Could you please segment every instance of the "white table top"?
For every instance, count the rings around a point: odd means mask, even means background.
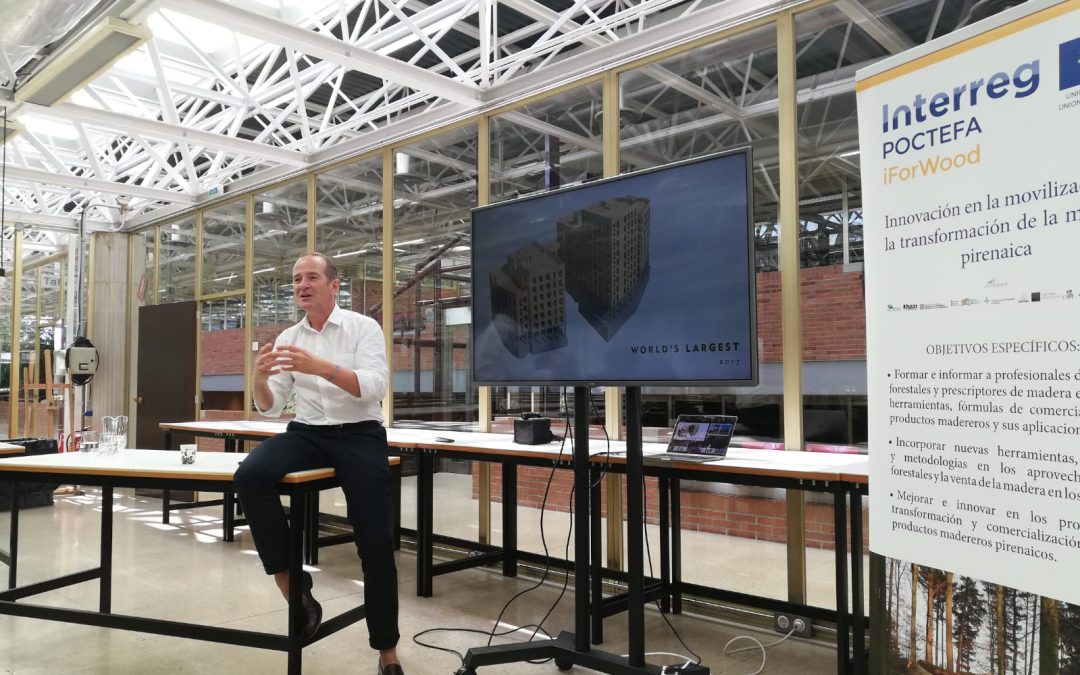
[[[79,452],[25,456],[0,459],[0,475],[21,472],[76,474],[94,476],[185,479],[190,480],[231,480],[239,463],[246,455],[234,453],[208,452],[197,453],[195,464],[181,464],[179,452],[156,450],[125,450],[113,455]],[[335,476],[332,468],[321,468],[313,470],[291,473],[283,478],[282,483],[301,483]]]
[[[257,420],[246,421],[242,420],[203,420],[199,421],[172,422],[159,424],[162,429],[171,430],[184,430],[207,433],[233,434],[237,433],[261,435],[269,437],[285,431],[288,422]]]
[[[861,455],[853,455],[730,448],[725,458],[703,463],[673,462],[672,468],[736,474],[768,475],[815,480],[865,482],[868,474],[868,457]],[[421,447],[430,447],[445,451],[479,452],[500,455],[528,456],[554,459],[559,456],[560,441],[537,445],[514,444],[512,434],[499,434],[416,429],[388,429],[388,436],[401,443],[410,441]],[[589,450],[594,462],[625,463],[626,442],[589,439]],[[642,443],[643,456],[663,454],[667,447],[666,443]],[[563,447],[563,458],[571,460],[573,443],[568,439]],[[452,442],[439,441],[438,438],[452,439]],[[608,456],[608,452],[624,454]]]
[[[0,456],[7,455],[18,455],[25,452],[25,448],[22,446],[10,443],[0,442]]]
[[[672,468],[733,474],[764,475],[811,480],[843,481],[867,484],[869,464],[867,455],[859,455],[738,448],[729,448],[726,458],[704,463],[672,462]],[[455,451],[553,459],[558,457],[560,446],[559,441],[538,445],[514,444],[512,435],[489,433],[391,427],[387,429],[388,441],[392,447],[424,447],[449,452]],[[208,433],[264,433],[268,436],[285,431],[287,422],[215,420],[161,424],[162,428],[183,429]],[[605,453],[625,453],[626,441],[613,441],[609,444],[601,439],[590,439],[589,446],[593,461],[623,463],[624,456],[609,456]],[[662,454],[666,449],[665,443],[643,443],[643,455]],[[572,455],[572,441],[568,439],[562,451],[568,461]]]

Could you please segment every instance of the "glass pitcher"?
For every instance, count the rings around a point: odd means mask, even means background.
[[[128,416],[106,416],[102,417],[102,440],[101,447],[103,453],[113,454],[127,448],[127,434]]]

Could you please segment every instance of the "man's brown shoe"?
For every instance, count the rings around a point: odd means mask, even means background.
[[[313,579],[309,572],[303,571],[301,581],[302,590],[301,599],[302,619],[300,637],[305,642],[309,641],[315,634],[321,624],[322,614],[322,607],[312,595]]]

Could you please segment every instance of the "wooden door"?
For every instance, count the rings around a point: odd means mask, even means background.
[[[165,449],[164,434],[159,425],[164,422],[197,420],[196,390],[197,320],[197,302],[183,302],[139,307],[139,340],[136,402],[137,418],[137,434],[134,447],[145,449]],[[193,437],[173,435],[172,447],[177,448],[180,443],[194,442]]]

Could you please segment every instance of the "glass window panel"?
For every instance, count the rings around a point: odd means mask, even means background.
[[[380,311],[377,318],[393,327],[391,387],[396,425],[467,427],[477,418],[476,389],[470,382],[469,359],[470,260],[469,235],[470,209],[476,205],[477,127],[470,125],[397,150],[394,162],[394,265],[393,269],[394,299],[391,312]],[[471,524],[477,523],[478,503],[472,491],[471,462],[440,460],[434,486],[439,503],[447,506],[436,511],[435,531],[475,538]],[[416,489],[406,482],[402,492]]]
[[[796,14],[798,148],[801,288],[803,331],[803,423],[807,449],[813,451],[867,452],[867,405],[863,243],[860,162],[854,83],[856,70],[891,54],[836,4]],[[951,3],[929,0],[904,3],[871,2],[864,5],[893,40],[918,45],[1003,8],[1007,4]],[[814,504],[808,511],[808,565],[832,555],[823,547],[831,547],[831,512]],[[821,575],[821,584],[811,585],[811,604],[833,607],[832,575]]]
[[[827,447],[854,446],[857,440],[865,441],[865,338],[861,265],[845,266],[845,257],[861,260],[861,244],[856,253],[845,243],[861,242],[858,137],[854,90],[855,65],[887,56],[887,52],[834,6],[796,15],[797,133],[799,184],[799,239],[803,373],[803,434],[808,452]],[[826,496],[808,492],[806,550],[807,566],[833,570],[832,513]],[[808,575],[808,600],[818,606],[835,607],[834,574]]]
[[[19,352],[12,349],[13,283],[10,276],[0,277],[0,354],[2,358],[0,362],[0,434],[0,438],[12,438],[18,434],[9,432],[9,409],[11,398],[11,380],[12,354]],[[18,400],[17,395],[13,400]]]
[[[48,438],[56,437],[61,420],[62,398],[56,390],[46,389],[47,374],[46,363],[50,363],[53,382],[58,380],[57,361],[57,338],[64,339],[60,313],[62,305],[60,297],[61,277],[61,263],[56,262],[24,271],[21,283],[21,316],[17,365],[21,370],[20,388],[17,397],[20,403],[19,423],[20,428],[15,435]]]
[[[772,24],[620,75],[620,143],[622,172],[644,169],[748,145],[752,147],[760,384],[751,388],[678,387],[644,387],[642,393],[645,440],[668,440],[675,418],[681,414],[738,414],[737,444],[776,449],[783,448],[782,409],[782,341],[779,298],[780,282],[777,268],[779,172],[776,30]],[[707,550],[721,544],[737,558],[759,561],[747,565],[754,575],[725,575],[707,566],[685,566],[682,577],[688,581],[784,599],[786,586],[786,523],[783,491],[683,481],[684,560],[694,559],[693,550]],[[653,483],[647,492],[648,524],[656,524],[657,495]]]
[[[203,212],[201,291],[202,297],[230,291],[240,291],[246,289],[245,268],[246,214],[247,200],[241,199]]]
[[[531,103],[494,117],[490,121],[491,146],[490,199],[492,203],[520,196],[603,178],[602,135],[602,84],[595,83]]]
[[[597,82],[530,103],[492,118],[490,122],[490,203],[497,202],[596,180],[603,178],[603,145],[602,84]],[[512,422],[507,418],[525,411],[537,412],[552,419],[555,434],[565,434],[560,418],[573,406],[573,390],[556,387],[492,387],[493,432],[512,432]],[[550,555],[562,558],[566,545],[569,503],[553,496],[546,505],[545,532]],[[542,553],[537,514],[543,500],[521,497],[519,501],[520,546],[531,552]],[[551,471],[547,469],[522,467],[518,469],[519,483],[524,486],[519,494],[543,495]],[[572,473],[560,470],[552,478],[552,494],[568,496],[572,485]],[[589,422],[602,424],[603,392],[597,388],[600,407]],[[493,512],[494,528],[499,528],[501,515]]]
[[[396,420],[418,420],[462,423],[475,421],[477,413],[475,390],[470,381],[469,356],[470,263],[469,246],[470,209],[476,205],[476,126],[468,126],[401,149],[395,154],[394,268],[395,298],[391,320],[394,332],[392,377]]]
[[[14,354],[13,365],[20,373],[20,386],[15,395],[19,407],[18,422],[21,431],[30,431],[29,417],[31,401],[36,399],[27,395],[26,385],[32,380],[37,380],[41,371],[38,353],[38,344],[39,336],[37,322],[37,275],[32,271],[24,274],[20,280],[20,317],[17,348]]]
[[[64,295],[67,283],[65,264],[67,260],[53,262],[38,268],[40,301],[41,314],[39,318],[39,324],[42,330],[50,333],[54,352],[63,349],[72,336],[66,334],[64,316],[66,305]],[[54,372],[54,380],[58,379]]]
[[[195,300],[195,217],[191,216],[161,227],[159,251],[160,255],[157,297],[158,303],[168,303]]]
[[[382,172],[382,155],[333,169],[318,175],[316,180],[317,192],[316,249],[331,257],[338,268],[341,285],[338,301],[339,306],[372,316],[382,305],[382,229],[383,225]]]
[[[296,322],[298,317],[291,286],[292,269],[297,258],[307,250],[307,181],[292,183],[255,196],[253,258],[253,324],[257,329],[255,339],[261,342],[273,338],[286,327]],[[281,326],[275,330],[264,331],[262,327]]]
[[[887,55],[886,51],[836,7],[828,6],[796,16],[798,87],[798,119],[800,251],[800,280],[804,326],[802,351],[804,362],[803,430],[808,449],[815,450],[827,445],[865,451],[866,431],[865,313],[863,298],[861,191],[854,77],[855,68]]]
[[[775,26],[767,26],[621,75],[620,145],[624,170],[648,168],[748,145],[754,150],[754,216],[756,235],[759,346],[761,362],[761,385],[753,389],[647,388],[644,398],[645,426],[670,427],[676,416],[685,413],[740,414],[740,434],[763,444],[781,441],[781,344],[776,247],[778,242],[778,159]]]
[[[274,341],[283,330],[296,323],[299,317],[292,290],[292,269],[295,262],[307,249],[308,197],[308,184],[306,180],[292,183],[256,195],[253,236],[253,282],[252,293],[254,305],[252,309],[253,340],[259,345]]]
[[[141,305],[156,304],[156,292],[153,283],[156,264],[155,253],[155,246],[156,228],[150,228],[133,235],[134,259],[134,272],[132,276],[136,285],[135,290],[137,302]]]
[[[490,203],[596,180],[603,178],[602,83],[596,82],[531,103],[491,118]],[[562,414],[560,391],[558,387],[493,387],[492,392],[492,409],[496,418],[531,411],[555,417]]]
[[[245,312],[245,300],[240,296],[200,302],[200,373],[201,419],[244,419],[243,403],[245,386],[244,371],[244,361],[248,354],[245,348],[244,324]],[[204,441],[200,446],[208,446]]]

